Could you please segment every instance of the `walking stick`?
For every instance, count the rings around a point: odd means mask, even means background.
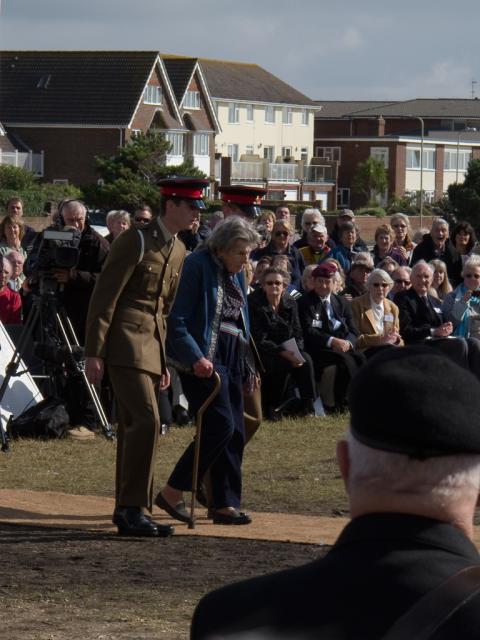
[[[220,389],[221,381],[219,374],[213,370],[214,386],[212,391],[209,395],[199,409],[196,415],[196,430],[193,468],[192,479],[192,493],[190,513],[190,519],[188,525],[189,529],[195,529],[195,505],[198,480],[198,474],[200,451],[201,430],[202,428],[203,415],[217,395]]]

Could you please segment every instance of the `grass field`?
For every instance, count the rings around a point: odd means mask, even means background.
[[[346,507],[344,492],[335,461],[335,444],[344,432],[347,424],[347,416],[337,418],[318,418],[306,420],[286,420],[276,423],[265,422],[245,450],[243,470],[244,482],[244,506],[250,510],[319,514],[329,515]],[[115,444],[100,436],[94,441],[80,443],[67,440],[19,440],[11,442],[11,453],[0,455],[0,487],[5,488],[57,491],[69,493],[114,496],[114,472]],[[162,487],[180,454],[193,437],[193,428],[171,428],[168,434],[160,438],[156,474],[156,486]]]

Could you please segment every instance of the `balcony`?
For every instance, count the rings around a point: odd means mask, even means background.
[[[287,163],[268,163],[268,161],[264,161],[246,162],[231,162],[231,182],[246,182],[279,183],[279,184],[304,182],[315,183],[335,182],[335,173],[334,168],[330,164],[322,165],[305,165],[293,162]],[[216,176],[220,177],[221,166],[220,161],[216,161]]]
[[[0,148],[0,165],[8,165],[22,168],[30,171],[38,177],[42,177],[44,174],[44,156],[43,152],[39,153],[11,151],[2,151]]]

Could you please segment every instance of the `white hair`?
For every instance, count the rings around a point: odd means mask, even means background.
[[[403,454],[374,449],[360,443],[349,430],[347,437],[349,452],[349,485],[356,488],[360,486],[364,489],[408,496],[419,498],[427,496],[453,502],[464,499],[467,493],[478,495],[480,488],[480,455],[463,454],[433,457],[422,460],[415,459]]]
[[[480,266],[480,255],[475,254],[468,257],[463,266],[462,273],[462,278],[466,272],[467,269],[474,268],[479,268]]]
[[[373,287],[373,283],[381,281],[386,282],[389,286],[389,291],[394,284],[392,279],[388,273],[381,269],[377,268],[372,271],[367,280],[366,285],[369,290]]]
[[[420,266],[427,267],[433,277],[434,271],[435,271],[433,266],[425,261],[426,260],[419,260],[412,268],[411,274],[414,275]]]
[[[303,211],[301,222],[302,227],[305,221],[306,217],[307,216],[313,216],[313,215],[317,218],[319,223],[325,226],[326,226],[325,219],[324,217],[318,208],[308,208]]]

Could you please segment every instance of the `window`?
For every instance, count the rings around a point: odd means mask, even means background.
[[[388,168],[389,156],[389,149],[386,147],[371,147],[370,152],[371,157],[377,160],[381,161],[386,169]]]
[[[234,103],[229,103],[228,108],[228,123],[238,123],[239,121],[239,108],[238,104]]]
[[[275,150],[274,146],[264,146],[263,152],[264,154],[264,159],[268,159],[269,163],[273,163]]]
[[[229,156],[232,160],[232,162],[238,162],[239,156],[239,148],[238,144],[228,144],[227,147],[227,156]]]
[[[301,149],[300,160],[306,163],[307,161],[308,163],[308,147],[302,147]]]
[[[316,147],[316,157],[322,158],[329,161],[336,161],[341,162],[341,147]]]
[[[194,135],[193,143],[194,149],[194,156],[209,156],[209,135],[205,133],[198,133]]]
[[[142,132],[141,129],[132,129],[131,132],[131,137],[132,139],[137,137],[141,135]]]
[[[343,188],[341,187],[337,189],[337,207],[348,207],[350,204],[350,188]]]
[[[301,121],[302,125],[308,125],[309,123],[309,114],[308,110],[304,108],[304,109],[301,110]]]
[[[183,134],[177,133],[166,133],[165,136],[166,139],[172,146],[171,150],[168,153],[168,155],[175,156],[183,156],[184,152],[184,138]]]
[[[421,149],[419,148],[407,147],[406,156],[406,169],[421,169],[421,163],[420,159],[421,153]],[[423,169],[428,170],[435,170],[435,149],[424,149],[423,154]]]
[[[201,106],[200,95],[199,91],[190,91],[190,90],[186,92],[183,104],[184,108],[188,108],[199,109]]]
[[[292,147],[282,147],[282,151],[281,154],[283,158],[288,158],[292,157]]]
[[[148,85],[145,87],[143,101],[146,104],[153,104],[157,105],[162,104],[162,90],[160,86],[152,85]]]
[[[246,107],[246,121],[249,122],[253,122],[254,118],[253,111],[253,105],[251,104],[247,104]]]
[[[458,169],[458,171],[466,171],[468,168],[468,164],[471,159],[472,153],[470,149],[458,149],[458,167],[457,166],[457,149],[445,149],[444,162],[444,170],[451,171],[455,171]]]
[[[291,107],[283,107],[282,120],[283,124],[292,124],[292,115],[293,111]]]
[[[273,105],[266,105],[265,110],[265,122],[268,123],[275,123],[275,109]]]
[[[252,145],[246,145],[245,149],[245,153],[248,155],[253,155],[254,153],[254,146]]]

